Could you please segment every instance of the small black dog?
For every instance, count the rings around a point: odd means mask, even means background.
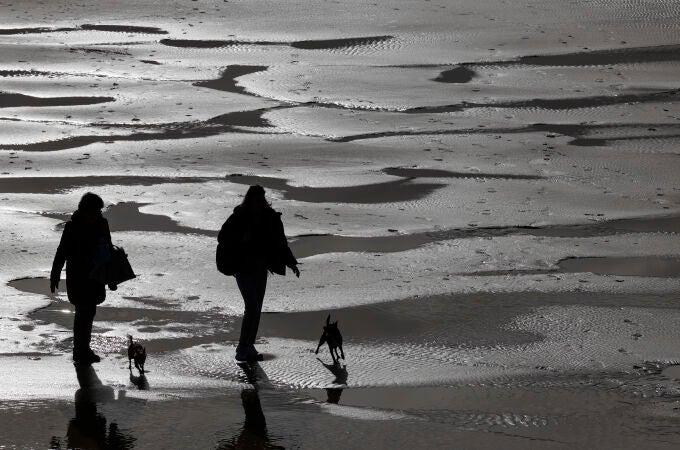
[[[135,366],[141,374],[145,374],[144,366],[146,358],[146,352],[145,347],[138,343],[133,342],[133,339],[131,335],[128,335],[129,343],[128,350],[129,366],[129,370],[132,370],[132,360],[134,360]]]
[[[326,324],[323,328],[323,332],[315,353],[318,354],[320,348],[324,343],[328,343],[329,350],[335,365],[341,356],[344,361],[345,357],[342,347],[342,336],[338,328],[338,320],[330,324],[330,313],[326,320]],[[340,353],[338,356],[338,348]]]

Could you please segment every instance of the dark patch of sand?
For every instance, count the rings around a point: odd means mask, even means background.
[[[680,89],[639,94],[629,94],[551,99],[532,99],[528,100],[487,103],[463,102],[458,104],[430,107],[426,106],[407,109],[402,112],[413,114],[458,112],[470,109],[479,108],[528,109],[567,110],[572,109],[601,107],[613,105],[673,101],[679,95]]]
[[[484,127],[457,129],[433,130],[399,130],[376,132],[372,132],[343,136],[325,138],[331,142],[351,142],[361,140],[383,138],[388,137],[411,136],[436,135],[461,135],[484,134],[511,134],[528,133],[536,130],[531,125],[526,127],[506,128],[488,128]]]
[[[672,61],[680,61],[680,45],[661,45],[657,46],[633,47],[628,48],[597,50],[592,51],[547,55],[529,55],[506,61],[471,63],[467,64],[474,66],[510,66],[519,65],[542,66],[594,66]]]
[[[634,136],[616,137],[594,138],[576,138],[568,143],[575,146],[583,146],[587,147],[592,146],[605,146],[612,142],[621,141],[630,141],[652,139],[680,139],[680,133],[676,134],[654,136],[653,134],[646,134]]]
[[[556,269],[519,269],[493,270],[458,273],[454,275],[467,276],[507,276],[538,275],[562,273],[592,273],[598,275],[627,276],[668,278],[680,278],[680,257],[666,256],[627,256],[625,257],[570,257],[559,261]]]
[[[272,46],[289,45],[284,42],[260,41],[251,41],[229,40],[198,40],[176,39],[160,39],[160,44],[173,47],[186,48],[195,48],[204,49],[228,47],[249,45]]]
[[[676,98],[680,92],[680,90],[668,90],[664,91],[639,94],[626,94],[606,96],[597,96],[573,98],[551,99],[534,99],[523,101],[514,101],[484,104],[469,103],[465,106],[478,107],[503,108],[533,108],[559,110],[599,107],[613,105],[671,101]]]
[[[65,27],[56,28],[42,27],[32,27],[28,28],[10,28],[0,29],[0,35],[8,35],[29,34],[48,33],[52,32],[56,32],[77,31],[79,28]]]
[[[318,341],[326,318],[330,314],[333,320],[338,320],[345,341],[364,344],[423,342],[436,346],[481,346],[518,345],[541,340],[540,335],[509,329],[505,326],[515,317],[530,313],[540,306],[563,305],[581,305],[611,307],[676,308],[676,299],[673,295],[592,293],[580,292],[561,292],[549,293],[527,292],[491,293],[484,292],[418,298],[336,309],[302,312],[263,313],[259,336]],[[180,311],[172,308],[159,309],[110,307],[104,304],[97,308],[96,321],[132,323],[136,327],[163,327],[169,324],[185,326],[186,333],[200,335],[177,338],[157,338],[147,339],[140,335],[147,348],[158,352],[182,349],[205,343],[230,342],[238,340],[240,317],[213,312]],[[73,305],[63,301],[54,301],[49,305],[31,312],[28,318],[71,328]],[[48,296],[49,282],[47,278],[27,278],[10,281],[8,285],[23,292]]]
[[[291,47],[300,49],[315,50],[341,49],[351,47],[358,47],[362,46],[373,45],[393,39],[393,36],[386,35],[382,36],[359,37],[318,40],[307,40],[295,41],[289,44]]]
[[[90,176],[68,177],[22,177],[0,178],[0,193],[59,193],[83,187],[89,187],[119,185],[124,186],[150,186],[164,184],[198,183],[222,179],[209,177],[170,177],[136,176],[114,175],[110,176]]]
[[[474,227],[432,231],[416,233],[374,237],[360,237],[329,235],[305,235],[294,237],[290,245],[297,257],[303,257],[326,253],[341,252],[360,252],[383,253],[407,251],[432,243],[447,240],[486,237],[496,237],[512,235],[524,235],[554,237],[589,237],[633,233],[680,233],[680,216],[664,216],[657,217],[621,219],[574,225],[558,225],[539,227],[524,226]],[[508,275],[515,272],[504,272],[485,273],[489,275]],[[538,271],[534,273],[545,273],[545,271]]]
[[[211,236],[216,236],[218,232],[182,226],[168,216],[144,213],[139,212],[139,208],[145,205],[144,203],[124,202],[109,206],[106,210],[105,214],[112,232],[121,231],[171,232],[189,234],[199,234]]]
[[[567,225],[555,225],[540,227],[534,227],[527,229],[525,233],[538,236],[561,237],[583,237],[604,236],[616,234],[635,233],[680,233],[680,216],[652,216],[650,217],[631,218],[601,221],[583,224]]]
[[[360,237],[329,235],[301,235],[291,239],[290,246],[294,254],[299,258],[328,253],[351,252],[386,253],[411,250],[438,240],[435,233],[423,233],[373,237]]]
[[[111,32],[137,33],[150,34],[168,34],[168,32],[159,28],[155,27],[124,25],[96,24],[84,24],[79,27],[84,30],[104,31]]]
[[[629,256],[627,257],[577,257],[569,258],[559,261],[557,265],[562,272],[573,273],[577,273],[588,272],[600,275],[634,276],[649,277],[680,278],[680,257],[662,256]]]
[[[435,130],[400,130],[366,133],[337,137],[330,137],[325,139],[332,142],[349,142],[361,140],[389,137],[435,135],[467,135],[486,134],[491,135],[514,134],[541,132],[560,134],[575,138],[568,144],[575,145],[604,145],[607,141],[616,140],[626,140],[670,138],[680,134],[680,124],[656,123],[612,124],[557,124],[535,123],[524,127],[504,128],[488,128],[484,127],[457,129]],[[587,138],[582,137],[594,132],[601,132],[605,130],[620,131],[637,131],[641,133],[636,135]]]
[[[104,216],[109,223],[110,230],[113,232],[136,231],[153,232],[162,232],[216,236],[218,231],[206,230],[182,226],[168,216],[144,213],[140,212],[139,208],[146,205],[145,203],[125,202],[111,205],[104,211]],[[45,213],[44,216],[60,220],[64,222],[70,219],[72,214]]]
[[[476,72],[464,65],[462,65],[442,72],[435,78],[432,80],[434,81],[446,83],[467,83],[473,79],[477,75]]]
[[[17,69],[15,70],[0,70],[0,77],[8,77],[31,76],[54,76],[59,74],[53,72],[49,72],[33,70],[25,70]]]
[[[455,172],[446,170],[402,167],[392,167],[383,169],[383,173],[404,178],[437,178],[492,179],[516,179],[531,180],[544,179],[545,177],[538,175],[504,174],[499,174],[475,172]]]
[[[358,252],[385,253],[407,251],[432,243],[446,240],[515,235],[524,235],[554,237],[589,237],[633,233],[680,233],[680,216],[661,216],[623,219],[571,225],[555,225],[539,227],[523,226],[473,227],[448,229],[406,234],[396,234],[373,237],[326,235],[302,235],[291,238],[290,247],[299,259],[320,254],[342,252]],[[143,213],[138,209],[145,204],[127,202],[109,206],[106,212],[112,231],[141,231],[195,234],[213,237],[217,235],[218,231],[193,228],[180,225],[167,216]],[[471,273],[470,275],[504,275],[538,273],[549,273],[543,270],[533,271],[492,271]],[[70,215],[61,213],[49,213],[43,215],[63,221],[69,220]],[[269,179],[273,183],[285,183],[285,180]]]
[[[248,185],[259,184],[265,188],[279,190],[283,192],[285,198],[295,200],[313,203],[379,203],[411,201],[424,198],[435,190],[444,186],[443,184],[424,184],[414,183],[409,179],[355,186],[331,187],[300,187],[290,186],[286,180],[274,178],[243,175],[236,174],[225,177],[230,182]]]
[[[0,144],[0,150],[17,150],[31,152],[46,152],[77,148],[96,143],[110,143],[120,141],[129,141],[140,142],[154,140],[190,139],[217,135],[230,132],[253,133],[253,131],[245,130],[239,127],[265,128],[272,126],[262,116],[273,108],[262,109],[227,113],[204,121],[174,123],[155,125],[123,125],[105,124],[100,126],[108,128],[114,128],[132,130],[143,130],[124,135],[89,135],[73,136],[61,139],[23,144]]]
[[[671,365],[662,370],[661,374],[666,377],[676,382],[680,382],[680,365]]]
[[[184,48],[197,48],[206,49],[248,45],[271,46],[288,46],[299,49],[318,50],[339,49],[359,46],[372,45],[392,39],[394,36],[374,36],[372,37],[362,37],[319,40],[304,40],[289,42],[263,41],[223,40],[199,40],[177,39],[163,39],[159,41],[163,45]]]
[[[62,106],[91,105],[115,101],[114,97],[91,97],[81,96],[59,97],[38,97],[16,93],[0,92],[0,108],[17,107],[39,107]]]
[[[222,73],[219,79],[198,82],[194,83],[194,86],[204,87],[224,91],[243,94],[249,94],[247,90],[237,84],[236,78],[253,73],[267,70],[269,66],[230,65]]]
[[[264,313],[260,328],[260,337],[281,337],[315,341],[319,339],[326,316],[331,313],[333,320],[338,320],[346,341],[366,343],[427,341],[435,345],[483,345],[516,344],[532,342],[540,338],[532,333],[504,329],[503,325],[516,315],[527,313],[536,305],[522,296],[516,296],[507,304],[503,295],[478,295],[429,297],[338,309],[306,312]],[[145,339],[143,333],[139,335],[149,350],[160,351],[178,350],[205,343],[232,341],[238,340],[241,318],[213,312],[199,312],[162,309],[109,307],[104,304],[97,307],[96,321],[132,323],[136,327],[162,327],[168,324],[186,324],[186,332],[201,335],[178,338]],[[49,305],[29,313],[29,319],[60,325],[69,329],[72,324],[73,305],[63,301],[54,301]],[[10,281],[8,285],[23,292],[49,296],[49,282],[47,278],[27,278]]]

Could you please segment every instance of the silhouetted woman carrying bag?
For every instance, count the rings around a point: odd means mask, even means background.
[[[262,355],[254,348],[267,281],[268,272],[284,275],[286,267],[290,268],[296,276],[300,276],[296,260],[289,248],[280,216],[265,199],[265,191],[261,186],[257,185],[249,188],[241,205],[237,206],[222,227],[218,236],[218,245],[216,259],[219,272],[234,276],[244,301],[245,307],[239,342],[236,351],[236,361],[249,361],[262,360]]]
[[[100,361],[100,357],[90,349],[92,326],[96,311],[96,306],[106,300],[105,284],[91,277],[94,268],[110,261],[113,249],[108,222],[102,215],[101,211],[104,206],[103,200],[94,193],[86,193],[80,200],[77,211],[74,212],[70,220],[65,224],[61,239],[54,258],[50,279],[50,287],[52,294],[58,289],[62,268],[66,262],[66,284],[68,299],[75,307],[73,331],[74,335],[73,352],[73,362],[89,364]],[[116,285],[109,285],[110,288],[115,290]]]

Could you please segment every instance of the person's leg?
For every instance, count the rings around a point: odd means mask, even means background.
[[[244,311],[239,342],[237,349],[237,359],[242,359],[241,357],[251,356],[255,353],[254,342],[256,338],[266,285],[267,271],[261,272],[254,272],[240,273],[235,276],[238,286],[244,301]]]
[[[247,272],[235,274],[238,287],[244,302],[244,312],[242,320],[240,337],[236,352],[237,359],[245,359],[248,348],[249,337],[253,326],[253,318],[257,315],[256,294],[253,284],[253,277],[251,273]]]
[[[252,326],[250,330],[250,334],[248,337],[248,347],[257,354],[254,345],[256,339],[260,321],[263,302],[266,290],[267,278],[267,271],[263,269],[263,271],[256,273],[253,279],[256,312],[252,321]]]
[[[90,304],[77,304],[75,308],[73,331],[74,333],[74,346],[73,351],[74,359],[81,359],[91,354],[90,345],[93,322],[96,312],[96,305]]]

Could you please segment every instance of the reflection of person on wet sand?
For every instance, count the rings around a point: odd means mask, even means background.
[[[252,388],[248,388],[241,391],[241,399],[245,417],[244,423],[238,435],[229,440],[222,441],[217,448],[222,450],[233,449],[283,449],[284,447],[271,443],[267,430],[266,420],[261,405],[259,395],[259,387],[258,383],[262,381],[267,382],[267,376],[256,362],[251,365],[243,364],[239,365],[244,371],[247,381],[252,384]]]
[[[73,358],[75,362],[87,364],[100,361],[100,357],[90,349],[92,326],[96,311],[96,306],[104,301],[106,294],[104,284],[91,278],[91,274],[96,265],[105,263],[111,258],[112,244],[108,221],[101,215],[101,210],[104,206],[103,200],[94,193],[86,193],[80,200],[77,211],[74,212],[70,220],[65,224],[61,239],[54,258],[50,279],[50,287],[52,294],[58,289],[62,268],[66,262],[66,286],[68,298],[75,307],[73,331],[74,335]],[[115,285],[109,287],[115,290]]]
[[[265,417],[263,413],[257,389],[244,389],[241,393],[241,399],[244,411],[245,417],[244,423],[238,435],[229,440],[221,442],[217,448],[222,450],[233,449],[283,449],[284,447],[271,443],[268,435]]]
[[[234,276],[245,303],[245,308],[239,341],[236,351],[236,360],[241,361],[249,361],[262,360],[262,355],[257,352],[254,345],[256,339],[267,280],[268,272],[284,275],[287,266],[299,277],[300,273],[297,267],[297,262],[288,245],[280,215],[271,206],[265,198],[265,191],[261,186],[257,185],[249,188],[241,205],[237,206],[232,214],[223,225],[218,236],[217,262],[219,271]]]
[[[103,385],[94,370],[91,366],[76,366],[76,372],[80,386],[75,395],[75,417],[69,421],[66,438],[66,444],[63,448],[59,439],[53,438],[50,447],[55,449],[68,448],[128,449],[133,448],[134,438],[121,431],[116,423],[110,423],[107,430],[107,419],[97,411],[97,403],[103,403],[114,401],[114,393],[112,387]]]

